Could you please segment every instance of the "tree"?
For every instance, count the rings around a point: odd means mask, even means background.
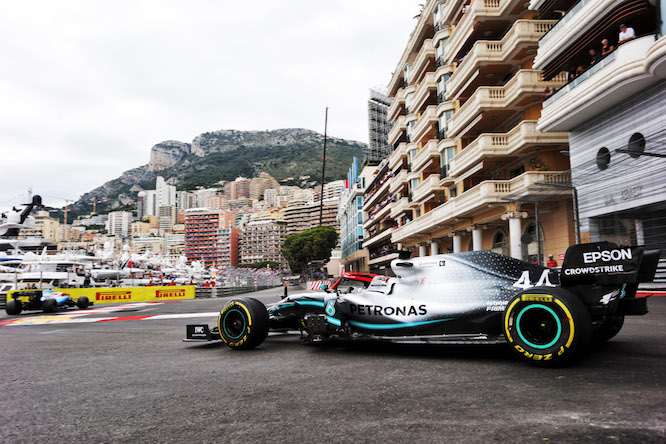
[[[334,228],[327,226],[320,226],[298,233],[292,234],[285,239],[282,249],[282,253],[289,263],[291,270],[295,273],[301,273],[308,269],[308,264],[313,261],[322,261],[326,262],[330,259],[331,253],[337,244],[338,240],[338,234]]]

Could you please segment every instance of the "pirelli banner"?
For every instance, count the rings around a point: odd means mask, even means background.
[[[87,296],[90,302],[94,302],[95,305],[99,304],[122,303],[172,300],[195,299],[195,286],[149,286],[147,287],[127,287],[105,288],[90,288],[76,289],[72,288],[62,289],[53,289],[68,294],[75,299],[82,296]]]

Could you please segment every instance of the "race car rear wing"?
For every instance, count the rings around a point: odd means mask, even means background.
[[[605,286],[614,286],[626,284],[626,288],[634,292],[639,282],[649,282],[653,280],[656,272],[661,250],[646,250],[644,246],[620,247],[610,242],[598,242],[594,243],[573,245],[567,249],[560,274],[561,287],[572,287],[578,285],[588,285],[595,284]]]

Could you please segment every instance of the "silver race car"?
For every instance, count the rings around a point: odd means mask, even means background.
[[[611,242],[574,245],[568,249],[561,270],[550,269],[488,251],[481,251],[412,258],[407,253],[390,263],[396,277],[375,276],[367,285],[339,285],[334,289],[293,295],[267,306],[253,298],[234,298],[221,309],[216,326],[187,325],[187,341],[221,340],[232,349],[249,349],[259,346],[271,331],[299,331],[305,341],[312,343],[336,340],[386,341],[407,344],[488,344],[507,343],[514,352],[523,359],[544,365],[555,365],[567,362],[581,353],[590,341],[605,341],[616,335],[622,327],[625,315],[642,315],[647,313],[647,298],[636,298],[637,283],[653,280],[660,254],[659,250],[646,250],[642,247],[619,247]]]

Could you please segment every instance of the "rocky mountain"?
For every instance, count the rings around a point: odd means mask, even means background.
[[[154,189],[156,176],[162,176],[171,184],[186,190],[193,189],[198,186],[209,187],[221,180],[232,180],[239,176],[254,177],[264,171],[280,181],[290,178],[296,178],[284,184],[296,184],[300,176],[310,176],[319,183],[321,175],[321,163],[324,135],[305,129],[281,129],[271,131],[249,131],[223,130],[205,133],[198,136],[190,143],[171,140],[161,142],[152,147],[148,164],[126,171],[122,175],[83,195],[69,210],[72,215],[83,214],[91,211],[93,202],[97,202],[97,212],[128,208],[135,204],[137,193],[144,189]],[[365,143],[329,137],[327,141],[326,181],[344,179],[354,156],[361,157]]]

